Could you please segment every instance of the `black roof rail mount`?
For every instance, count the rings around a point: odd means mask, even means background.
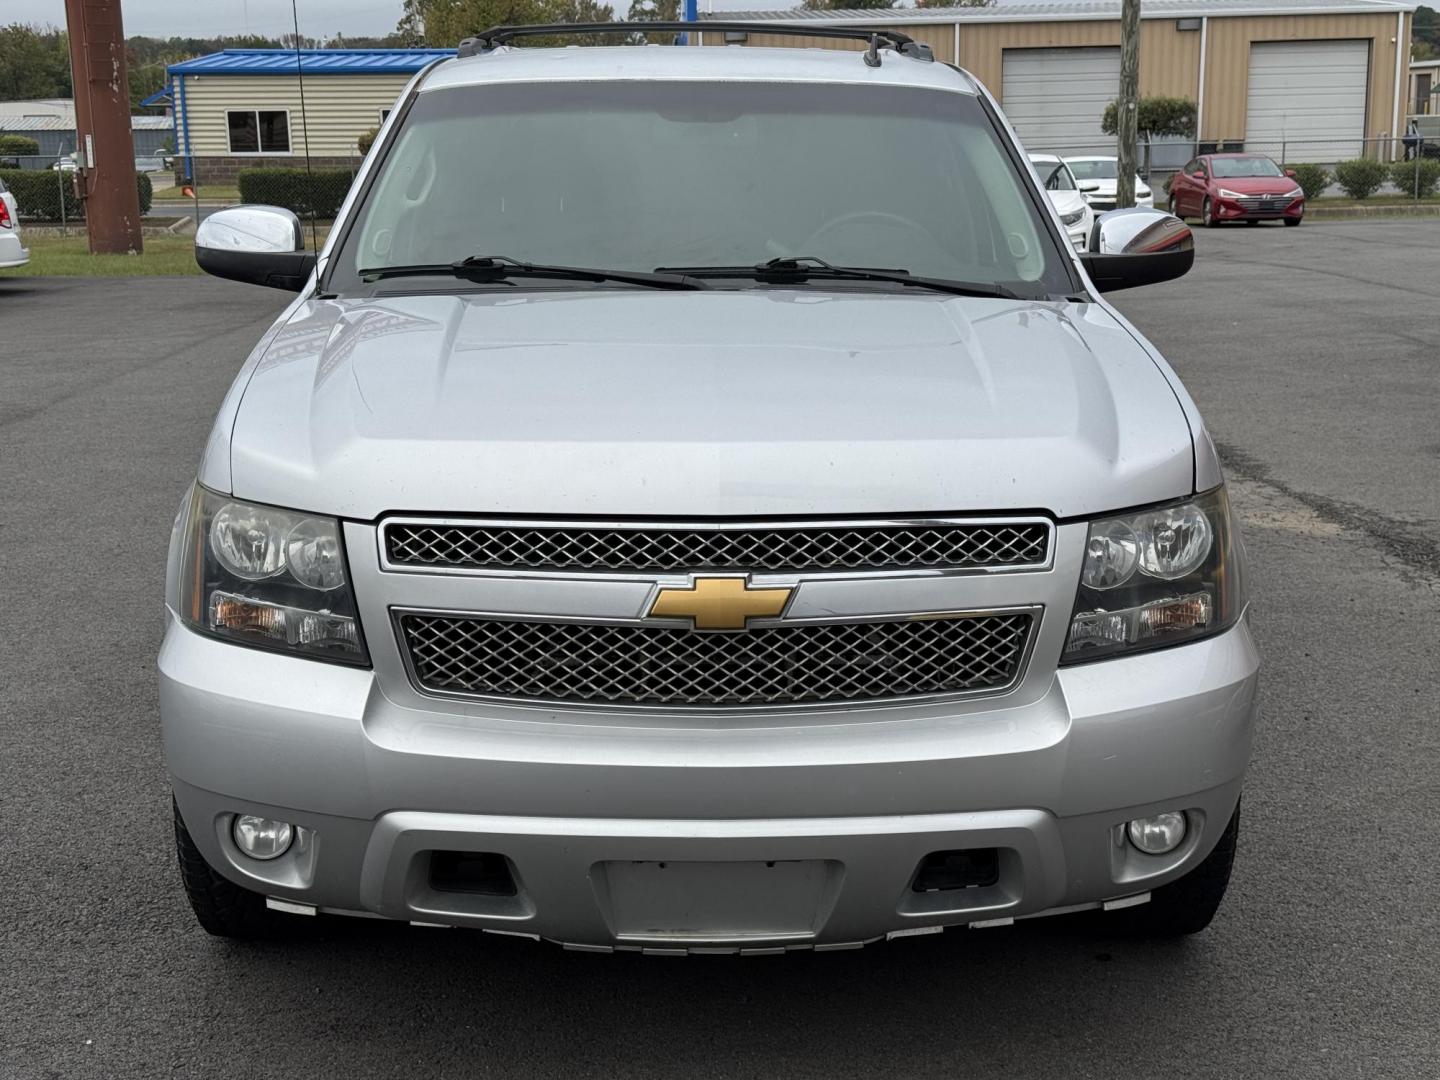
[[[460,42],[457,51],[459,57],[469,57],[488,51],[522,37],[574,35],[605,33],[655,33],[724,32],[859,40],[869,44],[863,59],[868,66],[880,66],[880,48],[892,49],[901,55],[925,61],[934,60],[932,48],[899,31],[884,28],[817,26],[756,22],[706,20],[698,22],[670,21],[646,21],[521,25],[493,27]]]

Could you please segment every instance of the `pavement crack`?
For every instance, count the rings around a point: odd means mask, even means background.
[[[1423,578],[1433,590],[1440,586],[1440,545],[1431,529],[1422,524],[1399,519],[1362,505],[1299,489],[1273,476],[1264,462],[1245,451],[1226,443],[1216,443],[1226,473],[1267,487],[1304,506],[1321,520],[1365,537],[1393,563]]]

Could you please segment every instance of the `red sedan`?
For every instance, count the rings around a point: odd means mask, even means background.
[[[1293,171],[1284,169],[1268,156],[1254,154],[1229,153],[1203,155],[1193,160],[1170,180],[1168,209],[1178,217],[1200,217],[1207,227],[1230,221],[1283,220],[1287,226],[1299,225],[1304,215],[1305,195],[1295,180]]]

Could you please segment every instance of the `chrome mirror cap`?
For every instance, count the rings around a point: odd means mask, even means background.
[[[200,222],[195,235],[195,247],[223,251],[259,254],[292,253],[303,249],[303,234],[300,221],[292,211],[278,207],[262,205],[242,205],[216,211]]]
[[[1161,210],[1137,207],[1104,212],[1097,217],[1090,239],[1089,249],[1092,253],[1107,255],[1150,255],[1193,250],[1193,232],[1181,219]]]

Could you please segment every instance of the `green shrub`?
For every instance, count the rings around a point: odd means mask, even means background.
[[[1390,179],[1402,195],[1425,198],[1434,195],[1440,183],[1440,160],[1421,157],[1411,161],[1396,161],[1390,165]]]
[[[1137,131],[1142,134],[1146,132],[1153,136],[1176,136],[1187,138],[1194,138],[1196,119],[1196,104],[1188,99],[1177,97],[1151,96],[1141,98],[1137,104]],[[1110,101],[1102,115],[1102,131],[1109,136],[1117,134],[1118,114],[1116,101]]]
[[[1320,165],[1311,163],[1300,163],[1285,166],[1294,171],[1296,183],[1301,187],[1307,200],[1319,197],[1328,187],[1332,178],[1330,172]]]
[[[378,135],[379,127],[375,126],[361,133],[357,140],[357,144],[359,151],[362,156],[368,154],[374,141]]]
[[[48,170],[0,170],[0,178],[15,196],[19,215],[22,219],[40,222],[58,222],[62,220],[61,201],[63,194],[64,220],[74,221],[84,219],[83,205],[75,193],[72,173]],[[136,173],[136,180],[140,211],[145,214],[151,206],[153,191],[148,175]]]
[[[1389,168],[1385,163],[1367,158],[1356,158],[1337,164],[1335,171],[1335,180],[1349,196],[1357,200],[1363,200],[1374,194],[1388,178]]]
[[[0,154],[11,156],[38,156],[40,152],[40,146],[38,141],[30,137],[13,134],[0,134]]]
[[[309,174],[302,168],[269,167],[241,170],[238,175],[238,185],[241,202],[278,206],[289,209],[303,217],[334,218],[352,183],[353,175],[350,169],[315,169]]]

